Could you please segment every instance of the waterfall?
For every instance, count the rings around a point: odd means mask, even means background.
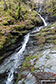
[[[24,41],[23,41],[21,49],[14,55],[15,61],[14,60],[14,65],[11,69],[8,75],[8,77],[6,83],[7,84],[13,84],[14,75],[12,74],[14,73],[16,68],[18,68],[19,63],[21,59],[19,59],[23,57],[21,57],[24,51],[25,51],[26,45],[29,39],[30,34],[28,33],[29,34],[25,35]]]
[[[44,26],[47,26],[47,24],[44,18],[39,14],[38,14],[43,22],[44,22]],[[40,13],[42,9],[42,5],[41,4],[38,12]]]
[[[36,27],[35,30],[34,30],[30,33],[35,33],[40,31],[43,27],[47,26],[47,24],[44,18],[38,13],[39,17],[40,17],[44,24],[44,26]]]
[[[43,22],[44,22],[44,26],[47,26],[47,24],[44,18],[39,14],[38,14]]]
[[[32,35],[32,33],[36,33],[37,31],[40,31],[44,27],[47,26],[47,24],[45,20],[40,14],[38,14],[42,21],[43,21],[44,24],[44,26],[36,27],[36,29],[26,35],[25,34],[24,41],[22,42],[22,46],[20,46],[20,50],[19,51],[17,50],[18,51],[12,54],[12,56],[11,56],[8,61],[7,60],[5,60],[5,63],[3,63],[3,66],[1,68],[3,70],[5,68],[7,70],[8,69],[9,73],[8,74],[7,80],[5,81],[5,84],[13,84],[14,82],[13,80],[14,80],[14,73],[18,67],[22,64],[21,62],[24,59],[24,52],[26,48],[27,43],[28,43],[29,39],[30,36]],[[13,64],[11,63],[13,59]],[[9,63],[11,63],[11,65]],[[9,65],[7,66],[7,64]],[[41,9],[40,9],[41,10]],[[31,35],[30,35],[31,34]],[[11,66],[11,67],[10,67]],[[10,68],[9,67],[10,67]]]

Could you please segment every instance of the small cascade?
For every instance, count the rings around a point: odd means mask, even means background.
[[[38,14],[44,23],[44,26],[47,26],[47,24],[44,18],[39,14]],[[41,13],[42,7],[42,6],[41,4],[38,12]]]
[[[43,22],[44,22],[44,26],[47,26],[47,24],[44,18],[39,14],[38,14]]]
[[[34,30],[31,32],[32,34],[38,32],[43,28],[46,26],[47,26],[47,24],[44,18],[38,13],[39,17],[40,17],[44,24],[44,26],[36,27],[35,30]]]
[[[29,39],[30,34],[29,33],[25,36],[24,41],[22,44],[22,48],[14,55],[15,61],[14,60],[14,65],[11,69],[8,75],[8,77],[6,83],[7,84],[13,84],[14,75],[13,75],[15,71],[15,69],[17,69],[20,63],[22,57],[21,57],[24,51],[25,51],[26,45]]]

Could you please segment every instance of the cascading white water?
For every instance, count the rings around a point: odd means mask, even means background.
[[[18,68],[20,60],[21,57],[24,51],[25,51],[26,45],[29,39],[30,34],[29,33],[25,36],[24,41],[22,44],[22,48],[18,51],[20,52],[18,52],[14,55],[15,61],[14,60],[14,65],[11,69],[8,76],[6,83],[7,84],[13,84],[13,80],[14,76],[13,73],[14,73],[16,68]]]
[[[44,26],[47,26],[47,24],[44,18],[39,14],[38,14],[44,23]]]
[[[39,14],[38,14],[44,23],[44,26],[47,26],[47,24],[44,18]],[[42,9],[42,5],[41,4],[38,12],[40,13]]]
[[[42,8],[41,4],[40,7],[39,11],[37,10],[35,10],[39,12],[38,14],[41,19],[43,21],[44,25],[44,26],[41,26],[37,28],[38,27],[34,28],[36,29],[34,30],[30,33],[34,33],[38,32],[45,26],[47,26],[47,24],[45,20],[41,15],[42,14],[39,14],[41,12]]]
[[[37,28],[30,33],[36,33],[36,32],[41,30],[45,25],[46,27],[47,25],[47,24],[44,18],[38,13],[39,17],[40,17],[44,24],[44,26],[43,26],[37,27],[39,28],[35,27]]]

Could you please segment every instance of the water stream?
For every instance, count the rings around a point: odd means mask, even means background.
[[[13,84],[13,76],[14,78],[13,74],[15,70],[16,68],[17,70],[17,66],[18,67],[21,60],[22,57],[23,59],[22,55],[26,47],[27,43],[29,39],[29,34],[30,36],[29,32],[25,37],[24,40],[22,44],[22,48],[16,53],[15,52],[14,59],[15,57],[14,65],[11,69],[8,76],[6,83],[7,84]]]
[[[13,82],[14,78],[14,73],[19,66],[20,68],[20,66],[23,62],[24,58],[24,54],[27,49],[26,48],[27,44],[30,39],[31,33],[33,36],[33,33],[37,33],[35,32],[39,31],[46,26],[47,26],[47,24],[44,18],[39,14],[38,14],[42,20],[44,24],[44,26],[38,27],[37,27],[31,32],[26,35],[25,34],[24,41],[22,43],[21,49],[18,51],[14,53],[8,58],[4,61],[0,67],[0,73],[2,73],[6,71],[8,72],[8,76],[6,80],[6,82],[5,80],[3,84],[13,84],[14,80]],[[33,46],[32,45],[32,47],[33,47]],[[1,82],[1,84],[2,84],[2,83]]]

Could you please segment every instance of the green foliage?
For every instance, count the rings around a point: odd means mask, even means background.
[[[22,74],[19,73],[18,76],[18,80],[20,80],[22,78]]]
[[[5,46],[7,46],[13,44],[16,40],[18,36],[19,38],[19,36],[24,34],[28,32],[29,32],[29,30],[35,27],[38,21],[39,22],[40,22],[41,24],[40,19],[37,12],[36,11],[32,11],[32,10],[29,5],[27,5],[20,0],[15,0],[17,1],[12,0],[5,0],[7,5],[8,9],[7,11],[4,11],[3,1],[1,0],[0,3],[0,48],[3,48],[5,44]],[[11,5],[11,7],[8,6]],[[10,33],[11,31],[12,33],[13,34]],[[4,38],[1,37],[5,36],[4,37]],[[10,1],[10,3],[8,2]],[[15,37],[14,35],[15,33]],[[12,38],[11,36],[12,34]]]
[[[56,44],[56,40],[54,40],[53,43]]]
[[[0,49],[3,48],[3,44],[5,43],[5,36],[1,36],[0,39],[1,40],[0,43]]]
[[[28,69],[31,65],[30,60],[35,58],[35,56],[28,56],[25,60],[23,65],[22,68],[23,69]]]
[[[56,1],[54,0],[49,0],[51,1],[48,0],[46,6],[43,8],[45,8],[45,12],[46,11],[52,16],[56,16]]]

